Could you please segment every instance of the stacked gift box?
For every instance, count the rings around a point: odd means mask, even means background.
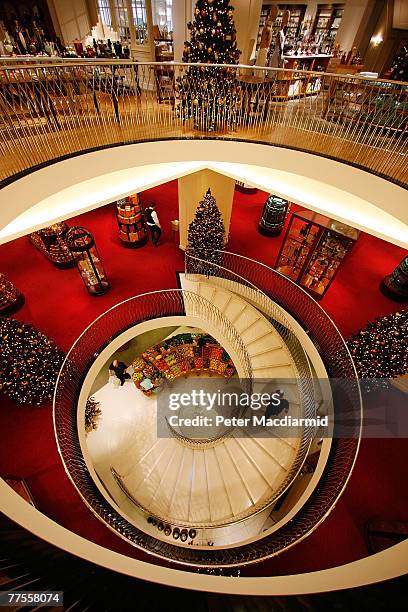
[[[148,395],[152,394],[162,383],[164,379],[173,380],[186,374],[205,372],[229,378],[235,373],[235,367],[228,353],[210,335],[194,333],[184,333],[172,337],[145,350],[132,364],[134,371],[132,378],[138,388]],[[144,381],[147,377],[153,386],[146,390]]]

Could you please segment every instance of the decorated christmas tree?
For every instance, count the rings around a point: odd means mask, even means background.
[[[393,80],[408,82],[408,44],[404,43],[397,54],[394,58],[389,72],[389,78]]]
[[[404,374],[408,372],[408,309],[376,319],[350,338],[347,343],[355,364],[359,378],[364,379],[376,379],[369,384],[369,389],[387,388],[391,379]]]
[[[12,318],[0,318],[0,390],[14,400],[20,403],[34,404],[39,405],[52,397],[58,374],[64,358],[64,353],[45,335],[30,325],[22,323]]]
[[[236,111],[239,89],[235,76],[235,68],[208,66],[192,66],[177,79],[176,88],[179,100],[177,111],[184,124],[188,119],[193,118],[195,128],[204,131],[221,130],[234,127],[238,115]],[[198,0],[194,12],[194,21],[187,26],[191,32],[191,42],[185,42],[183,61],[187,63],[218,64],[237,64],[240,52],[237,48],[235,27],[233,18],[234,8],[229,4],[229,0]]]
[[[220,211],[217,206],[215,199],[212,195],[210,189],[208,189],[202,201],[200,201],[196,211],[194,220],[190,223],[188,233],[188,254],[194,257],[204,260],[216,263],[220,263],[221,257],[220,251],[224,250],[225,240],[225,228]]]

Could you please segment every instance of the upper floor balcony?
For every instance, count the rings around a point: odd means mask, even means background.
[[[38,167],[84,152],[126,144],[166,139],[222,139],[261,143],[308,152],[358,167],[402,185],[406,184],[407,168],[408,83],[292,69],[173,63],[137,63],[130,61],[63,59],[25,62],[11,58],[4,59],[0,74],[0,103],[1,181],[7,182]]]

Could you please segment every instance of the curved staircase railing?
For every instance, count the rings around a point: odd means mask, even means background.
[[[0,146],[2,153],[0,180],[10,180],[22,173],[64,157],[95,149],[142,141],[173,138],[223,138],[258,142],[291,148],[325,156],[357,166],[404,185],[408,168],[407,129],[408,83],[310,71],[237,65],[184,64],[176,62],[152,63],[117,60],[73,59],[34,61],[12,58],[1,58],[0,83]],[[210,89],[199,88],[197,76],[204,82],[208,73],[213,79],[220,71],[220,87],[222,91],[222,74],[226,69],[235,76],[235,92],[228,106],[211,98]],[[202,103],[212,109],[206,114],[199,106],[193,111],[198,89]]]
[[[118,334],[142,321],[154,318],[184,314],[183,291],[169,290],[139,296],[123,302],[121,308],[113,307],[88,327],[72,348],[60,373],[54,399],[54,424],[61,455],[73,483],[88,506],[107,526],[129,542],[140,548],[166,560],[186,565],[204,567],[228,567],[249,564],[273,556],[293,545],[313,531],[326,517],[344,489],[354,464],[359,444],[359,432],[361,409],[361,402],[357,382],[356,395],[346,397],[348,413],[356,417],[355,436],[348,439],[334,439],[326,467],[317,487],[307,502],[293,519],[279,530],[259,540],[227,549],[215,548],[201,549],[193,547],[178,547],[164,541],[160,541],[130,524],[108,504],[91,478],[82,454],[78,437],[77,416],[77,401],[84,377],[99,351]],[[294,311],[297,299],[301,299],[301,304],[306,308],[305,312],[298,313],[297,319],[304,317],[303,324],[309,324],[310,336],[319,348],[323,359],[331,369],[332,375],[354,377],[354,368],[351,358],[337,329],[318,304],[297,286],[261,264],[248,260],[245,274],[254,280],[257,272],[264,292],[284,307],[293,304],[288,310]],[[228,262],[232,270],[242,258],[225,252],[224,266]],[[270,286],[265,288],[266,280],[258,271],[258,265],[265,275],[271,274]],[[337,358],[330,354],[330,349],[337,348],[340,352]],[[159,308],[157,300],[160,293],[165,294]],[[278,290],[272,297],[271,289],[275,282]],[[217,315],[216,324],[223,323]]]

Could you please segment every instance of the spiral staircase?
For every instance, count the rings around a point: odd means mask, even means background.
[[[349,368],[348,374],[355,374],[347,350],[329,329],[326,314],[318,341],[305,332],[286,306],[279,305],[289,297],[305,304],[304,316],[308,317],[312,301],[303,291],[276,273],[266,275],[275,279],[274,300],[245,273],[245,261],[225,252],[218,263],[186,257],[186,273],[179,276],[181,289],[147,294],[130,299],[107,312],[86,330],[71,350],[61,371],[54,402],[54,422],[60,452],[70,478],[87,505],[110,529],[135,546],[173,563],[204,568],[242,566],[275,555],[305,537],[325,518],[346,484],[358,449],[359,423],[351,440],[332,439],[305,425],[286,438],[273,429],[259,436],[237,427],[205,440],[169,428],[167,437],[158,436],[157,424],[162,417],[154,401],[146,397],[130,382],[118,391],[124,413],[122,426],[116,412],[109,419],[109,389],[106,384],[93,395],[100,401],[103,417],[101,425],[86,438],[84,431],[84,407],[101,364],[107,363],[116,349],[145,330],[173,325],[177,329],[188,327],[202,330],[214,336],[233,358],[238,375],[236,382],[250,384],[252,390],[260,390],[266,382],[283,392],[288,401],[288,415],[294,417],[332,416],[345,400],[358,415],[361,408],[357,382],[352,397],[340,398],[333,394],[327,378]],[[264,271],[250,265],[262,285]],[[337,342],[337,349],[326,353],[325,344]],[[111,443],[114,427],[119,443]],[[316,306],[310,314],[316,321]],[[289,284],[292,294],[285,295]]]

